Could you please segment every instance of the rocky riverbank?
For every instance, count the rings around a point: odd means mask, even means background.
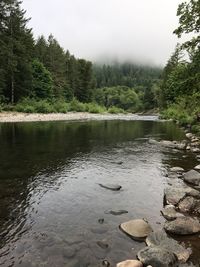
[[[107,114],[109,113],[101,114],[96,114],[84,112],[80,112],[58,113],[51,113],[47,114],[31,113],[7,112],[1,112],[0,115],[0,123],[3,122],[24,122],[45,121],[63,121],[94,120],[141,120],[144,116],[145,120],[158,120],[158,116],[145,116],[134,114]]]
[[[147,221],[141,219],[128,221],[121,224],[120,227],[127,235],[136,240],[142,240],[146,242],[147,247],[141,250],[137,254],[137,259],[131,259],[118,263],[116,267],[140,267],[144,266],[161,267],[195,266],[191,262],[187,263],[192,255],[192,251],[190,247],[187,247],[182,243],[177,242],[173,237],[184,237],[192,235],[198,235],[200,231],[200,165],[196,165],[193,170],[185,171],[181,166],[176,166],[164,171],[168,181],[168,184],[164,191],[164,204],[161,213],[166,220],[161,230],[152,229],[152,228]],[[199,159],[200,145],[200,139],[191,133],[186,133],[186,138],[183,142],[169,141],[162,140],[164,141],[149,140],[149,142],[163,147],[188,151],[196,154],[196,158]]]

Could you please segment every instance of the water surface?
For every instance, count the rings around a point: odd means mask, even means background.
[[[142,121],[102,121],[80,122],[45,122],[0,124],[0,262],[0,266],[29,267],[53,266],[58,267],[89,267],[101,266],[102,260],[107,259],[113,267],[119,261],[134,257],[139,249],[144,247],[144,243],[135,242],[119,230],[119,224],[127,220],[139,218],[145,218],[150,222],[154,229],[158,229],[164,221],[160,214],[163,203],[163,191],[167,181],[163,170],[172,166],[184,166],[187,170],[196,165],[195,156],[189,153],[183,158],[183,152],[170,149],[164,149],[148,140],[152,139],[182,140],[185,134],[171,122],[164,122],[145,120],[145,116]],[[118,192],[111,191],[100,187],[97,183],[114,183],[122,185],[122,190]],[[129,212],[120,216],[115,216],[108,214],[108,210],[119,210],[120,208]],[[98,245],[100,240],[108,245],[107,249]],[[194,257],[193,262],[198,261],[197,257]]]

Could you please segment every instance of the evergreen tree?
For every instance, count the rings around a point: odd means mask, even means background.
[[[52,89],[53,85],[52,78],[50,72],[46,69],[42,63],[37,60],[34,60],[32,64],[32,84],[33,96],[37,98],[44,99],[52,98],[53,94],[53,90]]]
[[[20,97],[28,95],[31,89],[31,66],[30,64],[32,60],[33,48],[34,43],[31,31],[32,30],[27,28],[28,19],[25,18],[25,11],[20,8],[21,1],[15,0],[3,0],[1,4],[6,11],[6,15],[3,23],[1,23],[1,27],[3,26],[2,33],[1,31],[2,37],[1,41],[3,48],[3,66],[5,63],[4,70],[4,81],[3,92],[6,98],[12,103],[16,102]]]

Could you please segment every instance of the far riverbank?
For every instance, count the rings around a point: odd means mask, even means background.
[[[8,112],[1,112],[0,115],[0,123],[7,122],[19,122],[50,121],[66,121],[97,120],[141,120],[144,116],[145,120],[158,120],[158,116],[152,115],[148,115],[142,116],[144,115],[130,114],[110,114],[106,113],[102,114],[96,114],[84,112],[79,112],[57,113],[52,113],[46,114],[36,113],[32,113]]]

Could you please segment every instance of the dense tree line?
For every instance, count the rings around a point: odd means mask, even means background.
[[[0,103],[3,103],[15,105],[20,102],[18,109],[23,110],[22,106],[26,104],[25,110],[29,111],[36,110],[42,110],[40,104],[36,104],[35,100],[44,102],[39,102],[48,110],[55,110],[50,108],[51,103],[58,101],[68,102],[75,99],[82,103],[95,102],[108,108],[112,108],[112,106],[129,110],[148,109],[158,106],[158,99],[157,88],[160,80],[161,72],[160,68],[145,66],[141,66],[131,63],[104,65],[93,64],[89,61],[82,59],[75,58],[70,52],[63,49],[55,38],[51,34],[47,39],[43,36],[39,36],[37,40],[34,39],[32,31],[27,25],[29,19],[26,19],[25,11],[21,7],[21,1],[17,0],[1,0],[0,5]],[[77,106],[77,102],[73,101],[70,110],[75,108],[81,109],[82,105]],[[62,104],[61,111],[66,106]],[[35,107],[30,106],[33,102]],[[30,99],[34,100],[31,103]]]
[[[194,37],[182,44],[178,44],[175,50],[164,69],[163,74],[160,93],[162,98],[161,107],[166,109],[164,112],[164,116],[174,118],[185,124],[197,123],[196,122],[200,117],[200,0],[191,0],[188,2],[184,2],[180,4],[177,11],[177,15],[179,18],[179,26],[174,32],[179,38],[184,34],[189,34]]]
[[[50,98],[55,97],[69,99],[75,97],[81,101],[89,101],[94,83],[92,72],[92,63],[82,59],[77,59],[67,51],[65,51],[51,34],[47,40],[42,36],[35,41],[32,34],[32,30],[27,27],[28,19],[25,18],[25,11],[21,9],[21,2],[17,0],[1,0],[0,5],[0,96],[2,101],[14,103],[25,97]]]

